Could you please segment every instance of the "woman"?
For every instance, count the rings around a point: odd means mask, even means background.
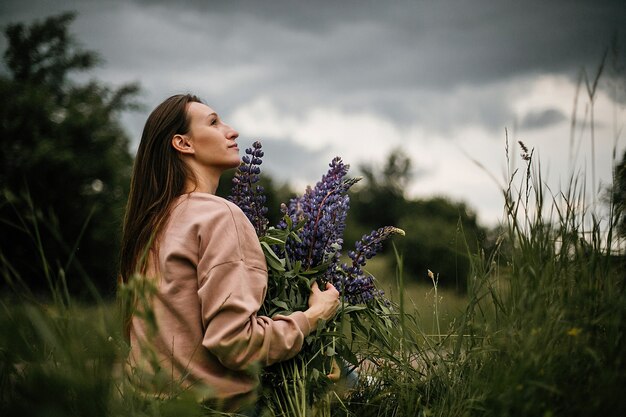
[[[171,386],[208,391],[206,397],[223,409],[231,410],[254,400],[258,377],[255,368],[291,358],[300,351],[305,337],[318,326],[318,321],[332,319],[339,305],[338,291],[330,283],[323,292],[313,283],[307,311],[272,317],[257,316],[267,288],[267,269],[264,256],[253,228],[243,213],[236,205],[214,195],[222,172],[239,165],[238,133],[222,121],[212,109],[192,95],[176,95],[165,100],[148,116],[136,157],[124,225],[121,256],[121,281],[127,283],[136,272],[155,285],[147,307],[136,304],[128,324],[131,348],[130,361],[137,373],[161,385],[151,388],[162,391]]]

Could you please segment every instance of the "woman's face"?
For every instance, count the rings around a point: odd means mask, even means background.
[[[188,103],[187,111],[190,127],[187,136],[193,147],[194,151],[194,159],[200,164],[208,168],[215,168],[222,170],[233,168],[238,166],[240,162],[239,151],[236,141],[238,136],[238,132],[222,121],[214,110],[204,104],[195,102]]]

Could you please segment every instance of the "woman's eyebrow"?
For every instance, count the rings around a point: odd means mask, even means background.
[[[213,112],[209,114],[206,117],[207,119],[211,117],[212,116],[218,117],[216,112]]]

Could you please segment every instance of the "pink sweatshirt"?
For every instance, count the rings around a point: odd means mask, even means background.
[[[210,194],[193,192],[177,199],[157,246],[158,257],[151,256],[147,276],[156,278],[157,294],[152,303],[157,326],[155,331],[137,314],[132,318],[131,333],[131,363],[138,370],[154,374],[150,358],[159,363],[161,371],[174,384],[186,387],[209,389],[209,397],[223,400],[253,397],[258,380],[253,364],[264,366],[293,357],[300,351],[304,338],[312,331],[303,312],[295,312],[288,316],[263,317],[257,315],[266,293],[268,276],[264,255],[252,225],[237,206],[226,200]]]

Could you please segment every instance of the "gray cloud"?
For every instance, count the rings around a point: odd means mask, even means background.
[[[307,180],[307,184],[314,185],[326,172],[330,160],[325,159],[324,151],[311,151],[285,138],[261,138],[260,140],[263,146],[264,153],[263,172],[267,172],[271,176],[292,184],[295,178],[292,174],[297,172],[297,178]],[[250,146],[255,139],[242,138],[240,137],[238,141],[243,153],[243,149]],[[297,190],[300,194],[305,190]]]
[[[416,173],[416,177],[443,189],[458,183],[457,194],[465,196],[484,209],[489,205],[486,186],[471,182],[471,173],[451,175],[464,164],[448,150],[454,146],[475,149],[485,158],[492,157],[493,138],[503,137],[504,128],[518,117],[513,105],[539,75],[575,80],[582,68],[594,73],[608,44],[615,35],[622,66],[626,44],[626,11],[623,0],[513,0],[460,2],[449,0],[383,1],[375,0],[318,0],[314,1],[272,0],[193,0],[180,3],[163,0],[4,0],[0,2],[0,26],[19,21],[27,22],[72,9],[79,13],[71,30],[86,49],[99,51],[105,64],[89,75],[115,85],[133,81],[141,82],[145,107],[141,112],[123,115],[123,121],[137,142],[148,112],[170,94],[188,91],[199,94],[228,121],[236,110],[262,99],[278,109],[278,116],[304,121],[313,109],[333,109],[344,115],[373,112],[383,124],[393,124],[391,132],[401,132],[403,127],[417,128],[413,137],[442,168]],[[313,152],[285,137],[262,137],[266,154],[264,169],[282,179],[316,181],[325,171],[328,149]],[[565,116],[547,104],[539,104],[520,118],[520,127],[539,143],[542,129],[562,122]],[[600,86],[616,101],[626,103],[626,78],[623,65],[620,73],[610,64]],[[460,137],[459,142],[435,142],[430,138]],[[254,138],[242,137],[239,141],[245,148]],[[0,36],[0,53],[6,49],[6,41]],[[379,160],[385,155],[371,155]]]
[[[251,45],[265,44],[264,52],[287,45],[289,40],[297,40],[302,49],[298,51],[284,50],[312,72],[329,69],[323,62],[331,63],[338,59],[344,64],[347,57],[353,64],[333,70],[345,81],[380,80],[377,74],[391,75],[383,80],[390,86],[399,83],[416,82],[440,88],[463,82],[490,82],[497,78],[530,71],[562,71],[586,65],[596,65],[611,38],[626,20],[623,4],[620,0],[590,1],[583,0],[539,1],[476,1],[469,3],[446,1],[383,2],[369,1],[336,1],[295,2],[286,0],[263,2],[249,0],[221,2],[194,1],[189,3],[199,15],[212,16],[225,23],[223,34],[229,37],[232,31],[245,32]],[[259,22],[265,28],[276,28],[275,33],[290,33],[296,36],[281,39],[273,38],[274,44],[267,43],[268,37],[262,32],[245,26],[253,21]],[[140,4],[169,9],[170,15],[182,7],[166,2],[136,0]],[[306,48],[307,34],[310,39],[331,40],[318,48]],[[624,44],[626,34],[620,33],[620,41]]]
[[[109,49],[109,64],[148,64],[159,57],[178,58],[189,64],[203,53],[206,59],[213,57],[212,50],[218,50],[218,61],[241,64],[243,60],[271,66],[274,80],[280,79],[288,89],[305,88],[307,80],[316,80],[316,87],[324,93],[332,92],[338,87],[345,91],[372,86],[390,89],[411,86],[422,88],[446,89],[467,83],[485,83],[529,72],[573,72],[584,66],[595,66],[614,33],[626,23],[626,13],[621,1],[556,1],[548,2],[480,1],[468,3],[445,1],[432,2],[320,1],[313,2],[271,1],[191,1],[182,5],[164,1],[145,0],[126,3],[119,0],[51,3],[40,0],[6,1],[2,7],[3,20],[46,15],[58,10],[77,9],[86,21],[81,36],[102,49]],[[205,42],[206,50],[193,50],[194,37]],[[622,45],[626,43],[626,32],[618,35]],[[101,36],[103,27],[108,30],[107,36]]]
[[[0,5],[0,23],[43,17],[61,11],[73,9],[80,13],[72,30],[86,47],[101,52],[106,64],[96,72],[97,76],[118,84],[138,80],[144,88],[148,108],[170,94],[181,91],[195,91],[215,105],[226,117],[239,105],[261,96],[269,96],[278,108],[293,113],[302,113],[315,106],[328,105],[350,112],[376,112],[401,125],[418,123],[442,132],[463,124],[478,124],[492,131],[501,129],[514,117],[507,98],[499,91],[491,91],[489,86],[512,84],[527,76],[557,72],[574,78],[583,66],[593,72],[611,38],[626,21],[622,1],[603,0],[594,2],[565,0],[546,2],[535,0],[526,2],[481,0],[473,2],[431,1],[388,2],[354,0],[337,2],[324,0],[314,2],[270,1],[191,1],[181,5],[162,0],[61,1],[53,3],[41,0],[7,0]],[[621,45],[626,45],[626,34],[623,30],[617,38]]]
[[[546,110],[532,111],[526,114],[522,119],[519,126],[523,129],[527,129],[531,130],[545,128],[567,120],[567,117],[560,111],[556,109],[544,109]]]

